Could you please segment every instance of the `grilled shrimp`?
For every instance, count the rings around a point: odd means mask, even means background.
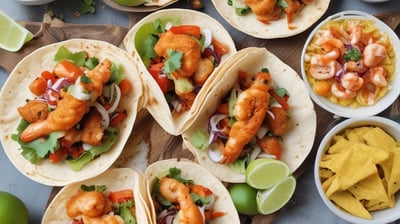
[[[119,216],[117,215],[113,215],[105,214],[99,217],[91,217],[83,216],[82,219],[84,224],[124,224],[124,220]]]
[[[230,163],[236,160],[239,156],[244,146],[250,142],[262,124],[267,112],[270,98],[268,91],[271,81],[271,77],[269,73],[261,72],[257,74],[256,78],[249,88],[245,90],[239,95],[234,108],[234,115],[237,120],[232,126],[228,139],[222,152],[223,156],[219,163]]]
[[[280,7],[277,5],[275,0],[244,0],[244,3],[248,6],[249,6],[251,10],[256,16],[259,21],[265,23],[269,23],[270,21],[279,19],[282,11]]]
[[[24,142],[30,142],[40,137],[45,136],[54,131],[65,131],[70,129],[77,124],[88,111],[91,105],[101,94],[103,89],[103,85],[108,81],[111,75],[110,68],[112,63],[108,60],[105,60],[87,74],[91,81],[88,83],[78,83],[84,89],[82,90],[90,92],[90,100],[79,99],[69,93],[64,93],[63,98],[59,101],[55,110],[49,113],[47,119],[38,121],[30,124],[21,134],[20,139]]]
[[[66,208],[66,212],[69,217],[73,219],[78,216],[82,215],[90,217],[96,217],[100,216],[105,213],[108,207],[107,204],[107,200],[102,192],[94,191],[80,191],[79,193],[73,196],[67,201]]]
[[[160,192],[165,198],[173,203],[179,203],[180,210],[180,214],[179,218],[178,223],[183,224],[200,224],[204,223],[204,219],[202,214],[198,206],[196,205],[191,197],[189,187],[175,179],[166,177],[163,177],[160,181]]]
[[[160,56],[165,57],[163,58],[168,58],[168,50],[172,49],[183,53],[182,64],[181,68],[177,70],[173,73],[176,77],[176,78],[181,77],[188,77],[192,76],[195,71],[196,71],[201,59],[201,48],[198,42],[194,39],[188,35],[184,34],[175,34],[169,31],[167,31],[160,36],[160,38],[154,47],[155,52]]]

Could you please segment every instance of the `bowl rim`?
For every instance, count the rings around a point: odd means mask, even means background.
[[[395,86],[400,85],[400,75],[399,71],[400,67],[399,53],[395,53],[396,57],[394,77],[390,84],[389,91],[380,99],[371,106],[362,106],[355,108],[351,108],[351,106],[343,106],[333,103],[327,99],[316,94],[308,82],[304,64],[306,49],[317,31],[324,25],[330,21],[348,19],[366,19],[371,20],[374,22],[378,29],[387,34],[391,42],[394,49],[400,49],[400,41],[395,32],[382,21],[372,15],[365,12],[354,10],[349,10],[345,11],[339,12],[328,17],[318,24],[310,33],[306,40],[301,53],[301,75],[310,94],[310,96],[315,103],[325,110],[337,116],[346,118],[359,117],[373,116],[378,114],[386,109],[397,99],[400,94],[400,88],[395,88]]]
[[[322,156],[327,149],[326,145],[330,143],[335,135],[343,131],[348,128],[359,127],[367,125],[379,126],[386,131],[398,141],[400,141],[400,123],[394,120],[387,118],[379,116],[367,116],[365,117],[359,117],[349,118],[340,122],[333,127],[324,137],[319,145],[315,159],[314,166],[314,182],[317,189],[319,195],[323,202],[329,209],[329,210],[342,219],[353,223],[364,224],[387,223],[392,222],[400,218],[400,212],[394,212],[390,215],[387,215],[382,218],[378,220],[374,219],[374,213],[382,211],[387,210],[388,209],[381,210],[371,212],[373,218],[370,220],[355,216],[345,211],[340,209],[332,202],[326,197],[325,193],[322,188],[322,184],[319,177],[319,162]],[[397,202],[395,207],[389,209],[396,209],[396,208],[400,211],[400,202]],[[400,196],[398,193],[395,199],[398,201]]]

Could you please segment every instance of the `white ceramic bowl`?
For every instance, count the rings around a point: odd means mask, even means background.
[[[358,118],[350,118],[338,124],[328,132],[321,142],[318,149],[314,166],[314,179],[318,192],[324,203],[333,213],[342,219],[351,223],[364,224],[387,223],[400,219],[400,210],[399,193],[396,194],[396,202],[395,207],[371,212],[372,218],[371,220],[364,219],[350,214],[340,209],[332,202],[328,199],[322,187],[319,175],[319,163],[323,155],[330,145],[334,136],[349,128],[352,128],[364,126],[376,126],[381,128],[398,141],[400,141],[400,124],[390,119],[377,116],[368,116],[370,117]]]
[[[18,3],[25,5],[42,5],[50,3],[56,0],[17,0]]]
[[[333,15],[327,18],[314,28],[305,43],[301,57],[301,69],[302,77],[306,84],[306,87],[310,90],[310,95],[314,102],[318,104],[319,106],[335,115],[346,118],[355,117],[361,117],[377,115],[378,114],[387,108],[396,100],[400,93],[400,88],[396,88],[400,85],[400,60],[397,60],[400,56],[396,50],[400,49],[400,41],[395,32],[384,23],[375,17],[364,12],[356,11],[345,11]],[[322,27],[322,26],[331,21],[341,20],[345,20],[348,19],[361,19],[372,20],[377,28],[388,36],[393,46],[396,60],[395,65],[394,78],[389,84],[389,91],[380,99],[372,105],[368,106],[360,106],[353,108],[350,106],[343,106],[335,103],[324,97],[317,95],[313,90],[311,85],[308,80],[306,71],[305,60],[311,59],[306,54],[306,50],[314,36]]]

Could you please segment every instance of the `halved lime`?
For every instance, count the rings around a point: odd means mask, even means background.
[[[246,170],[246,183],[255,188],[260,189],[266,189],[272,187],[287,177],[291,173],[290,169],[287,164],[282,161],[271,158],[260,158],[250,162]]]
[[[124,6],[137,6],[142,5],[148,1],[146,0],[113,0],[117,3]]]
[[[22,46],[33,38],[33,34],[28,30],[26,28],[19,24],[14,20],[2,11],[0,9],[0,48],[4,49],[11,52],[15,52],[21,49]]]
[[[257,202],[258,212],[265,215],[270,214],[282,208],[291,198],[295,190],[296,186],[296,179],[292,176],[288,176],[283,180],[270,189],[263,190],[259,190],[257,194]]]

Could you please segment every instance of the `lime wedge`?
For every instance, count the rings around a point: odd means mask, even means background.
[[[289,201],[293,194],[295,190],[296,186],[296,179],[292,176],[288,176],[283,180],[272,188],[264,190],[259,190],[257,194],[257,202],[258,212],[264,215],[270,214],[280,209]]]
[[[260,158],[250,162],[246,170],[246,183],[254,188],[259,189],[265,189],[270,188],[277,184],[290,175],[291,171],[287,164],[282,161],[271,158]]]
[[[19,24],[14,20],[2,11],[0,9],[0,48],[11,52],[15,52],[21,49],[22,46],[33,38],[33,34],[28,30],[26,28]]]

